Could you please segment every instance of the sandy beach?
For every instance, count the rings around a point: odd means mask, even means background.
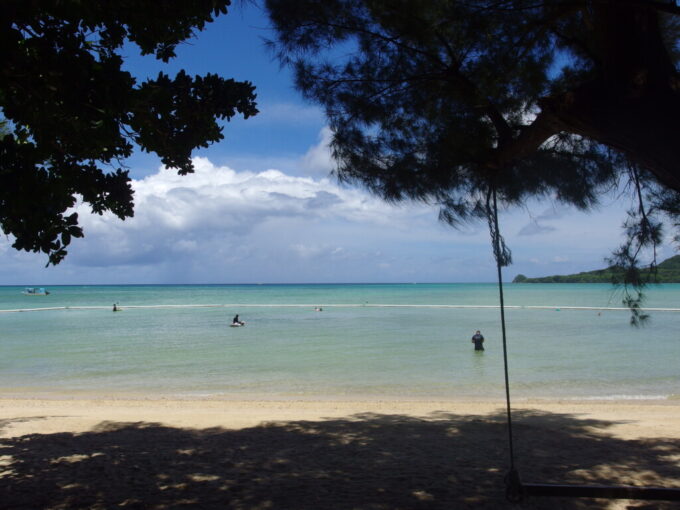
[[[509,465],[504,403],[498,402],[452,401],[274,401],[77,398],[66,399],[0,398],[0,508],[105,508],[362,509],[515,508],[504,499],[503,477]],[[680,401],[520,401],[513,408],[516,465],[524,482],[680,487]],[[530,498],[520,508],[679,508],[678,503],[551,498]]]

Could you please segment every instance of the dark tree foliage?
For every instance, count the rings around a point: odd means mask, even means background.
[[[176,0],[160,2],[145,0],[88,1],[72,0],[3,0],[0,15],[0,108],[7,124],[0,136],[0,224],[5,234],[14,236],[15,249],[48,253],[50,263],[56,264],[64,257],[71,238],[84,236],[75,213],[68,213],[79,197],[97,213],[111,212],[122,219],[133,216],[133,192],[122,160],[131,155],[134,142],[144,150],[157,153],[164,164],[184,174],[192,172],[191,151],[224,138],[216,119],[229,119],[240,113],[247,118],[256,114],[254,85],[212,75],[191,77],[182,71],[173,78],[161,73],[154,79],[139,83],[123,69],[120,51],[126,41],[135,43],[143,55],[151,54],[165,62],[174,57],[176,45],[191,37],[215,16],[226,13],[230,0]]]
[[[439,205],[442,219],[452,224],[475,216],[490,219],[492,189],[503,207],[519,204],[532,197],[550,197],[586,210],[594,205],[602,194],[629,182],[632,194],[653,201],[634,212],[628,231],[631,240],[613,257],[635,263],[641,248],[659,241],[658,212],[677,216],[680,192],[680,76],[678,72],[680,9],[675,2],[662,0],[388,0],[266,0],[278,39],[271,43],[281,60],[296,67],[297,86],[307,98],[324,105],[334,136],[332,143],[339,179],[361,183],[387,200],[417,199]],[[626,283],[640,284],[633,273]],[[498,233],[491,229],[495,247]]]

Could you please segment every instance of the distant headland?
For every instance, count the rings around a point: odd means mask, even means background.
[[[622,273],[622,268],[615,266],[607,267],[609,268],[568,275],[557,275],[534,278],[529,278],[524,275],[520,274],[513,279],[513,283],[611,283],[616,279],[621,281]],[[680,283],[680,255],[675,255],[658,264],[656,279],[652,280],[660,283]]]

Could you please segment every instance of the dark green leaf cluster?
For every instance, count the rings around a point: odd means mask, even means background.
[[[119,53],[126,40],[137,44],[142,54],[152,54],[163,62],[175,56],[175,47],[201,29],[217,15],[226,12],[230,0],[205,0],[154,2],[146,0],[107,2],[84,2],[77,0],[6,0],[0,20],[0,45],[4,62],[0,70],[0,107],[7,123],[0,141],[0,224],[4,232],[15,237],[14,248],[47,253],[51,264],[61,261],[72,238],[83,236],[76,214],[67,212],[80,198],[99,214],[109,211],[122,219],[133,216],[133,198],[128,173],[121,162],[132,153],[134,144],[158,154],[164,164],[184,174],[193,171],[190,158],[193,149],[206,146],[223,138],[217,119],[229,119],[238,113],[246,117],[256,114],[254,87],[248,82],[237,82],[212,75],[192,77],[181,71],[174,79],[164,74],[140,84],[122,68],[123,60]]]
[[[211,119],[230,119],[239,112],[246,118],[256,113],[254,106],[253,86],[247,82],[236,82],[232,79],[226,80],[214,74],[192,78],[182,71],[173,79],[162,73],[154,80],[145,82],[136,92],[136,107],[131,113],[129,124],[136,134],[135,141],[146,150],[158,153],[166,167],[178,168],[180,174],[187,174],[193,171],[190,158],[192,148],[206,147],[212,142],[222,139],[221,128]]]

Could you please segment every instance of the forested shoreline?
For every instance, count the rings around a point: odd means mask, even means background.
[[[513,283],[606,283],[619,282],[623,281],[624,273],[623,268],[612,266],[609,268],[567,275],[555,275],[542,277],[530,278],[520,274],[514,278]],[[641,275],[645,278],[649,277],[649,281],[657,283],[680,283],[680,255],[676,255],[658,264],[655,275],[650,273],[649,268],[641,270]]]

